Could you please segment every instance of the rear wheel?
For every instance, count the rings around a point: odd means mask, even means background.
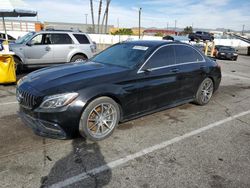
[[[115,128],[118,124],[120,117],[120,112],[118,104],[115,101],[108,97],[101,97],[92,101],[86,108],[83,112],[81,116],[79,127],[80,134],[85,137],[93,141],[97,141],[102,140],[110,136],[113,132]]]
[[[86,60],[87,58],[83,55],[76,55],[72,57],[71,62],[81,62]]]
[[[207,104],[210,100],[213,94],[214,90],[214,86],[213,82],[211,78],[206,78],[200,85],[198,90],[196,94],[195,103],[200,104],[198,105],[203,105]]]

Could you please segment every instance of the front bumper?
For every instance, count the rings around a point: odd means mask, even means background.
[[[66,139],[67,137],[67,135],[63,129],[57,124],[35,118],[25,113],[20,111],[19,114],[19,115],[24,123],[26,125],[32,129],[34,133],[38,134],[37,135],[51,138],[62,139]]]
[[[238,55],[228,54],[218,54],[218,58],[223,59],[237,59]]]

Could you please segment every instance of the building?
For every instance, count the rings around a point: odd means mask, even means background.
[[[5,24],[7,32],[8,31],[15,31],[24,32],[37,31],[41,31],[39,30],[43,29],[43,24],[41,22],[35,21],[18,20],[5,20]],[[3,24],[4,23],[0,22],[0,31],[3,31],[4,29]]]
[[[87,33],[93,33],[92,24],[88,24],[74,23],[55,22],[44,22],[44,28],[47,29],[52,29],[69,30],[78,30]],[[112,25],[108,25],[108,33],[114,26]],[[101,33],[104,33],[105,27],[104,25],[104,29],[100,28]],[[96,24],[95,27],[96,32],[98,27]]]
[[[158,34],[162,34],[163,36],[170,35],[176,35],[179,33],[173,30],[161,29],[145,29],[143,33],[144,33],[144,35],[156,36],[154,35]]]
[[[90,33],[94,32],[93,31],[92,28],[92,24],[71,23],[55,22],[46,22],[42,23],[38,21],[30,21],[18,19],[14,20],[6,20],[5,23],[7,32],[8,31],[28,32],[33,31],[39,31],[45,29],[49,29],[68,30],[79,30],[83,32]],[[4,29],[3,24],[4,23],[0,22],[0,31],[3,31]],[[108,25],[108,31],[113,27],[112,25]],[[96,31],[97,29],[97,25],[95,25]],[[103,27],[103,33],[104,31],[105,27],[104,29]]]

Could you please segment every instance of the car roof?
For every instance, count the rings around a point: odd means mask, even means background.
[[[34,32],[37,33],[66,33],[79,34],[84,34],[85,36],[85,33],[77,31],[68,31],[64,30],[66,31],[58,30],[59,31],[55,30],[47,30],[49,31],[44,31]]]
[[[133,41],[126,41],[122,43],[126,43],[135,45],[146,46],[153,47],[157,47],[168,44],[185,44],[187,43],[183,43],[178,41],[174,41],[158,40],[137,40]]]

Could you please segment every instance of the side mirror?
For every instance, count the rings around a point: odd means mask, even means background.
[[[31,41],[30,41],[25,44],[28,46],[32,46],[32,45]]]
[[[141,71],[145,73],[149,73],[152,72],[152,69],[146,67],[141,70]]]

